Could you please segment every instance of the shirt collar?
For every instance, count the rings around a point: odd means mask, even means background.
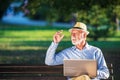
[[[89,46],[87,42],[86,43],[83,49],[81,50],[83,50],[87,48],[89,47],[87,46]],[[75,50],[78,49],[76,46],[71,47]]]
[[[86,44],[83,49],[87,48],[89,46],[87,42],[86,43]]]

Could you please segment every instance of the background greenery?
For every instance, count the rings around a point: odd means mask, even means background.
[[[56,27],[58,28],[51,26],[33,26],[13,25],[0,23],[0,64],[20,64],[27,65],[25,64],[34,65],[39,65],[44,64],[44,63],[46,52],[48,48],[52,41],[52,37],[55,32],[62,29],[64,32],[65,36],[61,43],[60,43],[58,48],[57,51],[58,52],[62,50],[71,46],[72,46],[70,39],[70,33],[68,32],[68,28],[62,28]],[[116,35],[112,37],[104,38],[99,38],[99,40],[97,41],[93,41],[88,35],[88,40],[87,40],[89,44],[96,46],[102,49],[104,55],[107,62],[109,63],[113,63],[114,65],[115,80],[119,80],[119,65],[118,65],[120,62],[119,63],[120,53],[120,31],[118,31]]]
[[[30,18],[30,19],[39,20],[44,20],[48,22],[49,23],[45,26],[34,26],[12,25],[0,23],[0,64],[26,64],[37,65],[44,64],[44,60],[47,48],[48,48],[52,41],[52,35],[57,31],[62,29],[64,32],[65,36],[61,43],[59,45],[59,49],[58,47],[57,52],[68,47],[72,46],[70,39],[70,35],[68,31],[68,28],[61,28],[53,26],[52,25],[53,22],[63,22],[73,24],[77,21],[81,21],[87,24],[90,33],[87,40],[89,44],[96,46],[102,49],[106,59],[106,61],[114,64],[114,71],[116,75],[114,80],[119,80],[119,74],[120,70],[119,68],[120,60],[119,62],[120,56],[120,37],[119,24],[118,22],[120,18],[120,0],[70,0],[29,0],[29,2],[26,8],[31,12],[26,16]],[[6,10],[10,5],[13,2],[17,2],[22,1],[24,0],[0,0],[0,19],[2,19],[2,16],[6,14]],[[17,7],[15,11],[19,11],[21,10],[23,5],[17,9]]]
[[[109,37],[115,35],[116,30],[120,29],[119,28],[120,9],[120,0],[96,0],[71,0],[67,1],[63,0],[29,0],[29,1],[26,7],[24,8],[27,10],[29,10],[29,14],[27,16],[32,19],[37,20],[46,20],[48,23],[48,25],[52,25],[53,22],[65,22],[74,24],[77,21],[81,21],[90,26],[91,27],[89,31],[92,32],[89,37],[90,37],[97,41],[99,39],[97,38],[105,37]],[[20,10],[24,12],[23,8],[22,8],[24,4],[23,3],[24,0],[1,0],[0,3],[0,9],[1,15],[0,13],[0,18],[1,20],[2,16],[6,14],[5,12],[8,7],[9,5],[10,7],[10,3],[15,2],[20,2],[23,4],[19,7],[15,7],[15,11],[18,11],[19,12]],[[14,12],[16,13],[18,12]]]
[[[30,64],[44,64],[44,60],[47,48],[48,48],[52,41],[52,37],[55,32],[62,29],[63,30],[64,30],[65,37],[64,38],[60,44],[58,50],[56,51],[59,51],[68,47],[72,46],[70,39],[70,33],[68,32],[68,28],[58,28],[50,26],[41,27],[39,26],[25,26],[19,25],[21,26],[16,25],[12,25],[2,24],[0,26],[0,59],[0,63],[6,64],[4,63],[13,64],[11,63],[20,64],[18,63],[23,64],[23,63]],[[120,52],[119,47],[120,49],[120,32],[116,32],[118,33],[113,37],[105,38],[100,38],[99,41],[93,41],[88,35],[88,43],[98,47],[102,49],[105,55],[106,54],[119,54]]]

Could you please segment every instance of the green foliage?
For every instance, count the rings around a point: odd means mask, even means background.
[[[104,0],[106,1],[100,0],[95,1],[97,0],[68,0],[70,1],[64,0],[30,0],[29,2],[29,6],[28,6],[31,12],[31,15],[35,14],[39,11],[40,11],[41,8],[48,7],[46,8],[51,9],[47,11],[48,14],[49,12],[49,15],[48,16],[53,14],[50,10],[53,9],[54,11],[55,9],[58,15],[63,15],[67,17],[69,14],[70,16],[72,12],[77,12],[82,10],[87,11],[89,11],[94,5],[98,5],[103,8],[111,8],[112,5],[113,7],[117,5],[119,5],[120,1],[118,0],[113,1],[115,0]]]
[[[77,21],[81,21],[85,23],[89,26],[91,26],[90,31],[93,34],[90,34],[90,37],[94,38],[94,40],[96,40],[100,37],[107,37],[109,35],[113,35],[115,34],[115,30],[116,26],[115,23],[116,18],[120,19],[120,0],[104,0],[106,1],[100,0],[68,0],[70,1],[64,0],[29,0],[29,3],[27,7],[29,8],[30,12],[29,17],[36,20],[47,20],[49,25],[51,25],[51,23],[57,21],[70,22],[73,16],[71,16],[73,12],[77,14],[76,19],[77,17]],[[0,17],[2,16],[8,6],[11,1],[15,1],[13,0],[0,0],[0,10],[1,14]],[[101,28],[104,26],[105,26],[105,28]],[[100,33],[102,32],[103,34]]]
[[[102,37],[106,38],[104,37],[113,36],[116,32],[116,27],[114,22],[112,20],[111,22],[111,17],[113,16],[108,16],[107,13],[110,13],[108,12],[110,11],[105,8],[103,8],[98,5],[94,5],[90,10],[86,12],[87,11],[83,11],[83,10],[78,12],[78,21],[82,21],[86,23],[87,25],[88,23],[88,29],[90,32],[89,37],[93,38],[94,40],[98,40],[98,38]]]
[[[120,5],[115,5],[117,6],[114,6],[113,12],[116,13],[117,17],[120,18]]]
[[[120,0],[115,0],[117,1],[111,0],[106,0],[104,1],[100,0],[94,1],[96,0],[68,0],[70,1],[62,0],[31,0],[29,7],[31,11],[31,17],[34,14],[33,18],[36,14],[38,19],[43,18],[50,22],[50,23],[56,21],[70,21],[72,18],[71,14],[74,13],[76,13],[77,14],[76,19],[77,17],[77,21],[81,21],[85,23],[89,26],[92,26],[89,28],[91,33],[89,37],[93,38],[95,40],[99,40],[97,39],[101,37],[105,37],[116,34],[115,33],[116,25],[115,19],[120,17],[120,5],[119,7]]]

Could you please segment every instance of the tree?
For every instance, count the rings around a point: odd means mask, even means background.
[[[119,21],[120,17],[120,5],[116,5],[116,7],[115,5],[113,10],[114,16],[113,15],[114,20],[115,24],[116,22],[117,32],[119,29],[120,24],[119,26],[120,23],[120,19]]]
[[[120,0],[96,0],[98,1],[94,0],[63,0],[30,0],[29,7],[29,8],[31,12],[31,16],[34,15],[38,14],[39,16],[38,12],[41,13],[45,10],[40,10],[43,8],[45,8],[47,13],[44,14],[46,14],[45,18],[50,21],[55,21],[61,17],[59,16],[64,16],[64,20],[65,19],[69,20],[71,17],[71,13],[76,13],[78,14],[77,21],[81,21],[91,26],[90,29],[91,35],[89,36],[95,39],[93,40],[98,40],[99,37],[106,37],[112,34],[114,34],[115,30],[114,31],[115,27],[116,20],[119,20],[120,14],[120,10],[119,3],[120,5]],[[100,33],[102,32],[103,34]]]
[[[78,15],[78,21],[84,21],[87,25],[88,23],[88,28],[90,32],[89,38],[90,37],[94,39],[94,40],[98,40],[98,38],[103,37],[107,37],[113,35],[114,35],[115,31],[115,25],[111,20],[111,16],[108,16],[109,10],[105,8],[102,8],[98,5],[94,5],[94,7],[93,5],[89,11],[85,11],[83,10],[78,12],[79,17]]]

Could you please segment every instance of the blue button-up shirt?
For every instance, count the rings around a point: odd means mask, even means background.
[[[105,79],[109,77],[109,71],[106,64],[102,51],[98,48],[87,44],[85,46],[82,50],[80,50],[77,48],[75,47],[77,46],[73,46],[69,48],[65,49],[58,53],[55,53],[58,46],[58,43],[54,43],[53,41],[47,51],[45,60],[45,64],[48,65],[58,65],[63,64],[63,59],[90,59],[97,60],[97,77],[94,79],[91,80],[96,80]],[[69,78],[68,80],[70,80]]]

